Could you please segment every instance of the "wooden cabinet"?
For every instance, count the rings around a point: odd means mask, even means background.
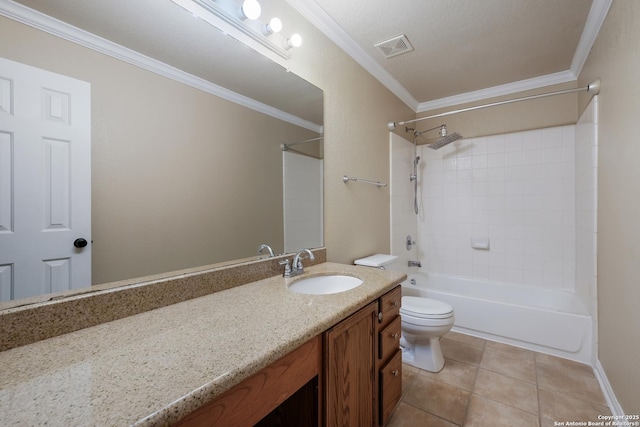
[[[324,333],[324,364],[325,392],[324,406],[325,426],[330,427],[341,426],[352,426],[356,427],[385,425],[400,399],[402,390],[402,359],[399,344],[401,333],[400,309],[401,291],[399,286]]]
[[[376,394],[374,374],[375,366],[375,324],[377,323],[378,305],[377,300],[357,312],[324,333],[324,355],[325,359],[324,370],[325,385],[324,390],[325,396],[324,405],[325,423],[326,427],[343,426],[373,426],[375,421],[374,414],[374,402]]]
[[[229,390],[214,400],[179,421],[176,425],[189,427],[208,426],[224,426],[247,427],[254,426],[267,416],[266,425],[318,427],[319,423],[318,417],[319,397],[317,392],[318,380],[322,365],[321,339],[317,336],[295,350]]]
[[[399,313],[401,297],[400,285],[323,333],[236,386],[181,420],[176,425],[187,426],[223,425],[228,426],[292,426],[363,427],[385,425],[400,399],[402,390],[402,360],[399,345],[401,326]]]
[[[400,315],[401,293],[401,287],[398,286],[380,298],[379,303],[380,310],[376,327],[378,352],[377,350],[376,365],[378,394],[377,407],[377,423],[382,426],[386,423],[401,398],[402,388],[402,355],[399,344],[401,335],[401,320]]]

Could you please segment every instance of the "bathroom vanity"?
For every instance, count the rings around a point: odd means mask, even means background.
[[[304,276],[341,273],[361,278],[364,284],[345,292],[327,295],[307,295],[291,292],[287,286],[298,278],[284,279],[279,275],[253,281],[206,295],[17,347],[1,352],[0,410],[7,425],[174,425],[178,423],[194,424],[203,413],[249,417],[244,422],[236,419],[228,425],[258,424],[275,424],[268,417],[286,426],[285,414],[292,417],[288,425],[332,425],[333,420],[347,412],[360,411],[370,415],[371,425],[376,425],[392,411],[401,386],[401,365],[393,335],[394,310],[399,309],[398,286],[406,277],[401,273],[325,262],[309,267]],[[358,367],[342,380],[345,366]],[[269,261],[277,266],[278,258]],[[358,381],[367,377],[366,384]]]
[[[181,420],[177,425],[192,427],[210,425],[238,426],[271,425],[298,427],[315,425],[338,426],[376,426],[386,424],[394,408],[400,400],[402,387],[402,362],[399,344],[400,331],[399,312],[401,293],[398,286],[269,366]]]

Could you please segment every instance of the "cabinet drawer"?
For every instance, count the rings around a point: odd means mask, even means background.
[[[401,316],[396,316],[394,320],[383,329],[379,333],[378,337],[379,349],[378,357],[382,360],[386,360],[388,356],[392,354],[394,351],[399,349],[399,345],[401,334]]]
[[[382,315],[380,321],[382,328],[400,314],[399,313],[401,302],[401,287],[397,286],[396,288],[390,291],[384,295],[380,298],[380,311]]]
[[[400,399],[402,392],[402,353],[399,349],[384,367],[380,369],[379,373],[380,389],[380,417],[381,425],[384,425],[388,420]]]

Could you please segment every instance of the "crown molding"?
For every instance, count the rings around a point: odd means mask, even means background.
[[[579,76],[597,36],[602,25],[607,15],[613,0],[593,0],[592,5],[586,23],[571,64],[570,69],[575,76]]]
[[[389,73],[351,38],[344,29],[339,26],[314,0],[286,0],[288,4],[303,16],[352,58],[415,112],[418,107],[418,101]]]
[[[278,119],[321,134],[324,126],[308,121],[245,96],[232,91],[135,51],[41,13],[9,0],[0,0],[0,15],[101,53],[154,73],[168,78],[229,101]]]
[[[285,0],[293,7],[390,90],[416,113],[502,96],[551,85],[575,81],[579,75],[613,0],[594,0],[571,65],[569,70],[457,95],[420,103],[396,80],[378,63],[359,46],[314,0]]]
[[[537,89],[543,87],[575,81],[578,79],[570,70],[556,73],[506,84],[475,91],[438,99],[426,102],[420,103],[416,112],[420,113],[446,107],[484,100],[500,96],[508,95],[528,90]]]

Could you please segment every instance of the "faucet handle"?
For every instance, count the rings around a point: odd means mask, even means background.
[[[291,275],[291,269],[290,260],[288,259],[286,259],[282,261],[279,261],[279,265],[284,265],[284,268],[283,277],[290,277]]]

